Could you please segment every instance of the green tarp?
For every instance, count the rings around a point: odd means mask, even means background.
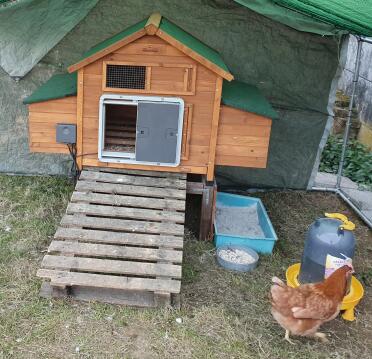
[[[372,36],[372,0],[272,0],[234,0],[238,3],[269,18],[301,31],[315,33],[322,35],[331,35],[349,33],[357,34],[365,36]]]
[[[82,20],[97,2],[99,0],[56,0],[52,1],[48,0],[18,0],[20,1],[6,3],[0,6],[0,65],[11,77],[23,77],[59,42]]]
[[[328,117],[327,110],[331,85],[340,62],[340,44],[334,36],[323,36],[299,31],[263,16],[231,0],[195,0],[181,1],[159,0],[155,1],[141,0],[100,0],[84,19],[61,41],[23,78],[18,83],[0,69],[0,172],[66,174],[70,165],[68,155],[54,155],[29,152],[28,135],[28,110],[21,102],[55,74],[65,72],[69,64],[76,63],[89,48],[147,17],[154,12],[159,12],[175,24],[220,53],[226,64],[238,80],[255,85],[271,103],[279,116],[278,120],[273,121],[267,169],[250,169],[227,167],[218,167],[219,179],[228,176],[230,181],[256,186],[298,188],[306,188]]]
[[[351,33],[367,36],[372,36],[372,0],[307,0],[303,1],[295,0],[273,0],[278,4],[306,15],[325,23],[334,25],[338,29],[346,30]]]
[[[340,33],[332,24],[327,24],[318,21],[308,16],[280,6],[271,0],[236,0],[234,1],[258,13],[275,21],[279,22],[297,30],[305,32],[314,33],[321,35],[334,35]]]
[[[10,1],[0,0],[0,66],[10,75],[14,77],[22,77],[27,73],[70,31],[85,17],[98,0],[60,0],[56,1],[44,0],[26,0]],[[372,37],[372,0],[307,0],[303,1],[295,0],[234,0],[238,3],[264,16],[301,31],[325,35],[345,34],[349,32]],[[163,23],[164,31],[183,37],[166,19]],[[207,52],[219,66],[224,66],[215,55],[208,50]],[[120,5],[126,7],[126,2],[121,0]],[[221,0],[214,0],[217,7]],[[153,6],[157,11],[159,6]],[[208,31],[215,31],[213,27]],[[187,41],[191,39],[183,39]]]

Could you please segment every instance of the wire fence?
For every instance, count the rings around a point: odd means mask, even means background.
[[[343,137],[341,153],[336,181],[326,181],[322,183],[318,183],[313,189],[318,190],[331,191],[337,193],[343,200],[347,202],[366,224],[372,229],[372,191],[369,189],[359,185],[346,177],[344,172],[346,161],[346,157],[347,151],[350,145],[350,131],[354,106],[355,102],[357,84],[360,78],[360,67],[363,39],[357,36],[358,43],[354,71],[348,70],[353,73],[352,87]],[[334,116],[334,121],[342,127],[345,124],[341,120]]]

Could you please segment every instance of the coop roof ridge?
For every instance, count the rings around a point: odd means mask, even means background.
[[[146,35],[154,35],[161,38],[187,55],[208,68],[222,77],[226,80],[230,81],[234,78],[221,56],[218,52],[158,13],[157,12],[150,15],[150,17],[139,22],[129,27],[115,35],[99,43],[83,54],[79,61],[68,67],[68,72],[72,73],[87,65],[124,46]]]
[[[160,26],[160,24],[162,20],[162,15],[158,12],[154,12],[156,13],[151,14],[146,23],[145,27],[147,34],[152,35],[153,35],[156,33]]]

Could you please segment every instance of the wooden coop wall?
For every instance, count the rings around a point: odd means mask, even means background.
[[[212,119],[219,107],[222,82],[217,75],[156,36],[145,36],[121,48],[93,63],[86,66],[79,71],[78,102],[81,103],[81,120],[78,113],[78,125],[82,120],[82,131],[80,139],[82,146],[81,151],[83,155],[82,166],[105,166],[121,168],[152,169],[205,174],[210,160],[209,156],[212,128]],[[99,103],[100,96],[105,93],[110,93],[148,95],[158,95],[181,97],[185,102],[184,126],[181,162],[179,167],[155,167],[144,165],[109,163],[99,162],[97,157],[98,147]],[[144,90],[108,89],[103,81],[104,63],[116,64],[151,65],[151,81]],[[220,88],[216,97],[216,86]]]
[[[77,102],[76,96],[72,96],[64,98],[35,103],[29,105],[29,146],[31,152],[56,153],[69,153],[67,146],[63,144],[56,143],[56,125],[59,123],[76,124]]]
[[[216,165],[262,168],[266,168],[267,162],[272,120],[268,118],[223,105],[220,111],[220,118],[218,132],[216,154]]]

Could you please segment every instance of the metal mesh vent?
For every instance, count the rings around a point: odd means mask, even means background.
[[[112,88],[135,89],[145,89],[146,66],[120,65],[107,65],[106,78],[106,87]]]

